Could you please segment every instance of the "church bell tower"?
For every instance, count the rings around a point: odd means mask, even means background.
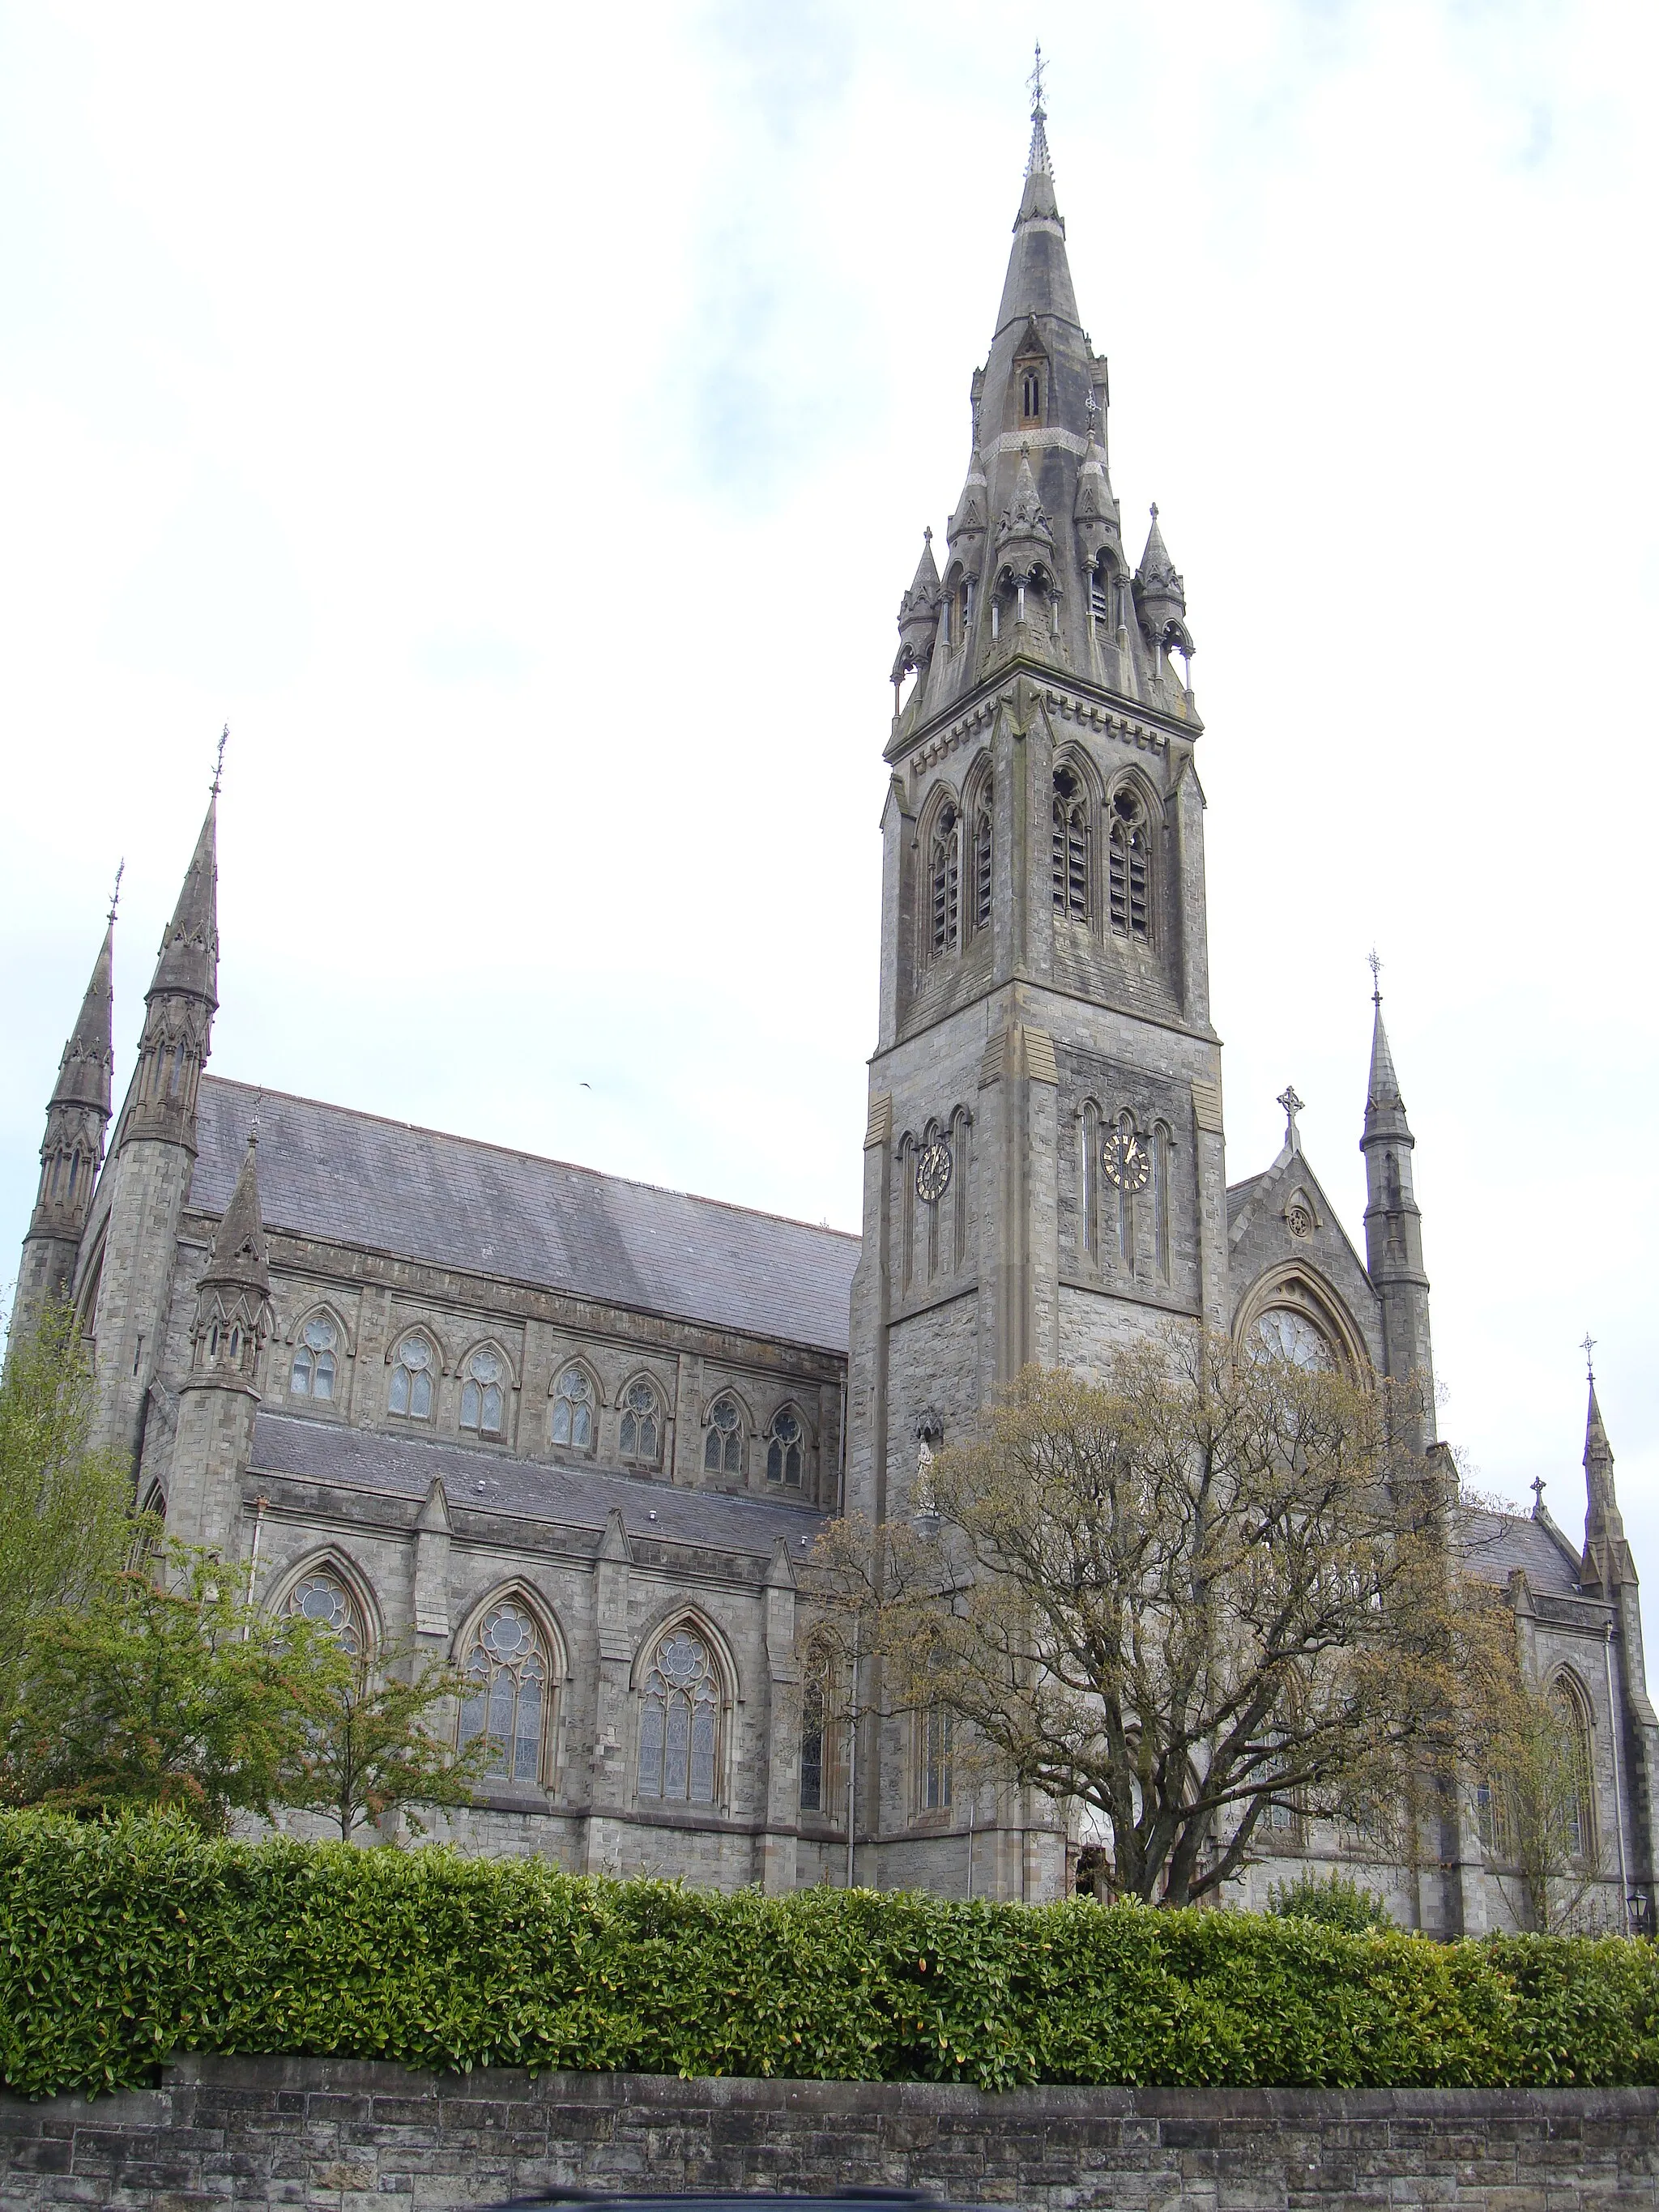
[[[1224,1328],[1229,1314],[1219,1042],[1210,1024],[1200,738],[1184,590],[1153,507],[1143,553],[1131,566],[1109,464],[1109,367],[1080,324],[1037,78],[1027,170],[988,360],[972,378],[969,464],[939,562],[930,539],[901,606],[885,805],[878,1036],[870,1068],[861,1258],[853,1289],[846,1505],[877,1521],[909,1515],[918,1467],[1027,1364],[1094,1368],[1113,1346],[1170,1322]],[[860,1826],[892,1849],[884,1880],[905,1880],[924,1831],[896,1733],[876,1757]],[[1004,1834],[997,1894],[1052,1894],[1054,1835]]]

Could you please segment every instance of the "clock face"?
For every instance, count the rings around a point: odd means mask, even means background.
[[[1115,1187],[1132,1194],[1143,1189],[1151,1177],[1152,1165],[1149,1148],[1143,1139],[1132,1133],[1115,1131],[1107,1134],[1103,1146],[1103,1169],[1108,1181]]]
[[[927,1146],[919,1156],[915,1174],[915,1188],[918,1195],[927,1203],[935,1203],[945,1195],[951,1178],[953,1162],[950,1146],[942,1139],[937,1139]]]
[[[1284,1308],[1272,1308],[1260,1317],[1251,1334],[1261,1350],[1308,1370],[1328,1370],[1334,1364],[1330,1346],[1320,1328],[1304,1314]]]

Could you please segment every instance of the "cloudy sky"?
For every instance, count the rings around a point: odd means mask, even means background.
[[[122,856],[118,1085],[227,720],[216,1071],[836,1224],[856,1225],[866,1056],[874,1038],[878,816],[896,602],[964,471],[969,377],[989,340],[1028,137],[1023,86],[1036,30],[1050,58],[1049,131],[1082,311],[1112,365],[1112,468],[1127,517],[1157,498],[1198,639],[1214,980],[1235,1179],[1271,1158],[1293,1080],[1310,1157],[1356,1236],[1372,943],[1417,1140],[1443,1424],[1486,1486],[1522,1500],[1535,1474],[1563,1523],[1578,1525],[1587,1328],[1638,1553],[1659,1591],[1659,1381],[1652,1358],[1656,1023],[1649,971],[1659,538],[1652,379],[1657,15],[1638,0],[1207,0],[824,4],[52,8],[0,5],[0,702],[9,798],[0,821],[0,1249],[15,1253],[28,1214],[44,1104]]]

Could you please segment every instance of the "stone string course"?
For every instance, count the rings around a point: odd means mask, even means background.
[[[993,2096],[956,2086],[823,2083],[482,2071],[465,2077],[416,2073],[381,2063],[256,2059],[188,2061],[163,2069],[155,2088],[93,2100],[0,2099],[0,2207],[78,2204],[123,2208],[309,2206],[368,2212],[482,2204],[556,2183],[626,2189],[826,2190],[857,2183],[927,2187],[962,2203],[1137,2212],[1388,2212],[1390,2207],[1449,2207],[1465,2212],[1555,2212],[1659,2203],[1659,2090],[1398,2091],[1038,2089]]]

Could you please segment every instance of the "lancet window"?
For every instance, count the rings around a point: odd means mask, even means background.
[[[457,1744],[463,1749],[481,1737],[489,1744],[483,1771],[486,1778],[533,1784],[541,1780],[550,1698],[550,1668],[545,1640],[525,1605],[507,1599],[489,1607],[474,1630],[462,1668],[470,1685],[461,1704]]]
[[[716,1663],[706,1641],[686,1626],[671,1631],[658,1645],[643,1685],[639,1736],[638,1794],[641,1799],[710,1805],[716,1801],[722,1699]]]
[[[842,1728],[834,1651],[819,1644],[809,1650],[805,1672],[800,1727],[799,1802],[802,1810],[833,1813],[844,1808],[845,1780],[842,1757]]]
[[[641,1378],[629,1384],[623,1394],[619,1445],[622,1458],[639,1464],[656,1465],[660,1455],[660,1418],[658,1397],[651,1384]]]
[[[767,1480],[787,1487],[799,1488],[803,1478],[804,1440],[801,1424],[797,1415],[787,1408],[776,1414],[769,1433],[767,1454]]]
[[[569,1365],[559,1375],[555,1387],[551,1425],[551,1441],[584,1452],[592,1449],[593,1433],[594,1394],[591,1378],[580,1365]]]
[[[934,825],[930,850],[930,908],[932,950],[937,956],[955,950],[959,943],[961,820],[956,806],[948,803],[940,809]]]
[[[1565,1806],[1565,1838],[1570,1857],[1582,1865],[1595,1857],[1595,1825],[1589,1715],[1581,1692],[1570,1678],[1564,1674],[1557,1677],[1551,1693],[1563,1731],[1569,1778]]]
[[[1133,792],[1121,788],[1113,799],[1109,830],[1108,898],[1109,923],[1113,932],[1142,943],[1148,942],[1150,908],[1149,832],[1145,809]]]
[[[331,1402],[336,1391],[337,1334],[332,1322],[320,1316],[306,1322],[292,1361],[289,1385],[291,1395]]]
[[[975,932],[988,929],[991,924],[994,872],[994,820],[991,783],[988,776],[981,781],[975,797],[972,836],[972,912]]]
[[[392,1366],[389,1392],[389,1407],[391,1413],[416,1419],[430,1419],[433,1407],[434,1358],[430,1344],[420,1335],[410,1335],[398,1346]]]
[[[953,1797],[953,1717],[949,1709],[934,1700],[918,1711],[915,1720],[917,1808],[922,1814],[949,1810]]]
[[[735,1476],[742,1474],[743,1422],[737,1402],[728,1395],[717,1399],[709,1413],[704,1449],[704,1471]]]
[[[493,1352],[487,1349],[473,1353],[467,1364],[461,1397],[460,1427],[484,1435],[495,1436],[501,1434],[503,1406],[502,1379],[506,1370],[501,1358]]]
[[[1054,772],[1053,813],[1053,902],[1055,911],[1076,920],[1087,921],[1089,908],[1087,804],[1083,784],[1074,770],[1063,765]]]

